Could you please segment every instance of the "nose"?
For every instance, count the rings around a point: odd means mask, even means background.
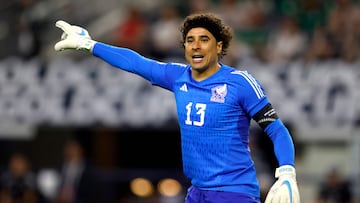
[[[191,45],[193,50],[197,50],[200,49],[200,44],[198,40],[196,40],[191,44],[193,45]]]

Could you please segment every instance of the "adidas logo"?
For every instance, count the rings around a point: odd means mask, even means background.
[[[185,83],[180,87],[181,92],[182,91],[187,92],[188,91],[187,86]]]

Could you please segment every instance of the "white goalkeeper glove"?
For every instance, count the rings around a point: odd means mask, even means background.
[[[82,50],[87,52],[92,53],[93,46],[95,45],[96,41],[92,40],[87,30],[81,27],[75,25],[71,25],[64,21],[60,20],[55,23],[58,28],[62,29],[63,33],[61,36],[61,41],[57,42],[54,47],[55,51],[60,51],[68,49]]]
[[[266,198],[265,203],[300,203],[300,199],[299,192],[296,180],[296,175],[295,168],[292,166],[288,165],[284,165],[276,169],[275,176],[275,178],[279,178],[278,179],[273,185],[270,189],[268,193]]]

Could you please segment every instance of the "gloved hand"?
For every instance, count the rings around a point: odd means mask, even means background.
[[[60,20],[56,22],[56,27],[57,27],[63,30],[63,33],[61,37],[61,41],[57,42],[53,48],[57,51],[61,51],[67,49],[73,49],[86,51],[90,53],[92,53],[93,46],[95,45],[96,41],[92,40],[88,32],[88,31],[81,27],[73,25],[71,25],[64,21]]]
[[[300,199],[299,192],[296,180],[296,176],[295,169],[293,166],[288,165],[284,165],[276,169],[275,176],[278,179],[273,185],[270,189],[268,193],[266,198],[265,203],[300,203]]]

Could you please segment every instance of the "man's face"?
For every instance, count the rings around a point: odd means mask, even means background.
[[[191,66],[193,71],[198,71],[196,72],[202,73],[209,69],[216,68],[218,65],[218,56],[221,52],[222,48],[222,42],[217,42],[214,36],[206,29],[201,27],[196,27],[198,28],[193,28],[189,30],[185,39],[184,45],[185,49],[185,57]]]

